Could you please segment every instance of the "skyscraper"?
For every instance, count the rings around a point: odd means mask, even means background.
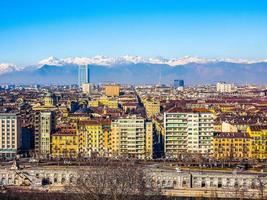
[[[184,87],[184,80],[174,80],[174,87],[176,88],[180,87]]]
[[[90,81],[90,74],[89,65],[80,65],[78,71],[78,83],[81,88],[82,86],[82,84],[85,83],[89,83]]]

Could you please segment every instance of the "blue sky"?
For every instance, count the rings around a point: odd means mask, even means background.
[[[210,57],[267,58],[267,0],[261,0],[132,0],[4,0],[0,0],[0,62],[12,62],[18,64],[31,64],[52,55],[60,58],[72,56],[93,56],[97,55],[118,56],[127,54],[145,56],[179,57],[187,55]]]

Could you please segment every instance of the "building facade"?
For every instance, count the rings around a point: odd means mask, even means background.
[[[90,83],[90,70],[89,65],[80,65],[78,69],[78,84],[81,88],[82,86],[82,84],[85,83]]]
[[[108,157],[110,154],[110,121],[108,120],[82,120],[78,122],[77,127],[77,133],[79,140],[79,153],[84,157],[100,156],[103,157],[103,156]]]
[[[54,131],[56,127],[56,116],[54,111],[39,111],[41,112],[36,112],[35,117],[35,151],[38,155],[45,156],[49,156],[51,152],[50,149],[51,139],[51,135],[52,131]]]
[[[0,157],[5,158],[15,158],[20,149],[22,144],[21,127],[21,119],[19,114],[17,113],[0,113]]]
[[[253,159],[262,160],[266,160],[267,158],[267,145],[266,147],[267,141],[267,126],[265,125],[254,125],[247,128],[247,132],[251,138],[252,140],[252,150],[251,155]]]
[[[105,88],[105,95],[109,97],[116,97],[120,95],[120,86],[116,84],[112,84],[110,85],[106,85]]]
[[[151,122],[146,122],[143,118],[136,116],[130,116],[126,117],[120,118],[112,121],[111,128],[111,142],[112,154],[115,156],[120,156],[136,158],[141,159],[148,158],[152,158],[153,152],[153,131]]]
[[[150,118],[160,113],[160,102],[158,101],[146,101],[145,106],[147,117]]]
[[[177,88],[184,88],[184,80],[174,80],[174,87]]]
[[[213,136],[214,129],[214,125],[213,114],[207,111],[199,112],[194,112],[190,110],[186,111],[182,111],[178,109],[174,108],[169,111],[164,113],[164,119],[165,139],[164,144],[165,142],[165,153],[166,157],[176,158],[180,156],[185,153],[194,153],[207,154],[207,155],[211,153],[211,143]]]
[[[216,88],[217,92],[224,93],[229,93],[234,92],[236,91],[236,87],[232,84],[231,84],[224,82],[219,82],[216,84]]]
[[[250,159],[251,157],[252,141],[250,136],[245,132],[220,132],[222,133],[217,133],[214,137],[212,142],[213,148],[213,157],[217,159],[237,160],[246,159]]]

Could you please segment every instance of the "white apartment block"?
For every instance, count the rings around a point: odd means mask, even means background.
[[[184,154],[185,153],[190,153],[209,154],[211,151],[211,143],[213,136],[214,129],[213,114],[209,112],[198,112],[189,110],[187,111],[178,111],[180,110],[175,108],[170,111],[164,113],[165,145],[165,153],[166,157],[175,158]]]
[[[9,158],[14,158],[18,152],[20,150],[22,141],[21,138],[21,121],[20,117],[18,113],[0,113],[0,157]]]
[[[223,82],[218,82],[216,85],[216,91],[222,93],[228,93],[235,92],[236,90],[236,88],[234,84],[231,84]]]
[[[148,156],[148,157],[152,157],[153,152],[153,142],[150,141],[153,140],[152,123],[146,123],[144,119],[140,117],[133,115],[134,116],[129,116],[117,119],[112,122],[111,127],[111,131],[112,139],[111,137],[113,155],[123,156],[136,158],[143,159]],[[147,151],[149,155],[146,155]],[[145,144],[148,143],[148,145]],[[147,126],[147,131],[146,129]]]

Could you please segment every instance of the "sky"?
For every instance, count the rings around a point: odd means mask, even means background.
[[[168,58],[187,56],[197,56],[211,58],[222,58],[227,57],[256,59],[267,58],[267,0],[261,0],[132,0],[25,0],[0,0],[0,63],[6,62],[18,64],[32,64],[50,56],[55,56],[61,58],[79,56],[91,56],[100,55],[111,56],[134,55],[148,57],[160,56]]]

